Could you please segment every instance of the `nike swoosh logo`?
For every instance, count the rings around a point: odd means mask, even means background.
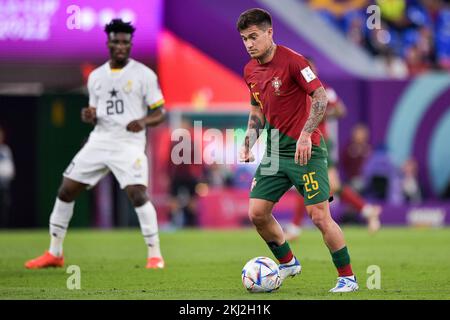
[[[254,88],[256,85],[256,83],[251,83],[250,86],[252,88]]]
[[[306,197],[309,199],[311,199],[318,195],[320,192],[320,191],[315,193],[311,195],[309,195]]]

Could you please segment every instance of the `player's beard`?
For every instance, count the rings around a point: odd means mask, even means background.
[[[269,47],[261,56],[257,57],[257,58],[260,62],[263,61],[272,54],[276,47],[275,43],[272,42],[272,43]]]
[[[125,55],[119,55],[121,56],[115,55],[114,60],[116,64],[120,66],[124,66],[126,65],[129,58],[129,55],[127,54],[123,54]]]

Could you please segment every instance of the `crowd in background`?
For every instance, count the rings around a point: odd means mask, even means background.
[[[370,135],[369,130],[364,124],[358,124],[353,128],[350,141],[341,148],[340,155],[341,172],[343,176],[343,180],[349,183],[352,187],[363,195],[368,199],[377,200],[381,200],[386,203],[395,204],[409,203],[414,204],[419,204],[423,199],[423,191],[419,179],[417,163],[415,159],[411,158],[405,161],[401,167],[397,167],[391,159],[388,148],[384,145],[372,146],[369,142]]]
[[[348,0],[344,1],[332,0],[304,0],[328,22],[343,33],[350,41],[364,48],[385,65],[388,74],[394,78],[404,78],[418,75],[430,70],[450,70],[450,0]],[[380,28],[370,29],[366,23],[370,14],[366,12],[367,8],[373,4],[377,5],[381,13],[381,19]]]

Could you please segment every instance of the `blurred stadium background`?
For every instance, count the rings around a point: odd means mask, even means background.
[[[248,58],[235,27],[235,22],[240,13],[250,7],[267,8],[274,17],[275,40],[315,60],[322,80],[333,87],[347,107],[347,116],[331,126],[336,147],[334,157],[341,162],[340,171],[343,180],[352,184],[366,197],[384,206],[383,225],[443,226],[450,223],[450,149],[448,143],[450,133],[450,4],[443,0],[285,0],[281,1],[261,0],[219,1],[195,0],[96,1],[84,0],[0,0],[0,122],[4,135],[2,143],[12,150],[14,173],[4,151],[0,160],[0,175],[2,207],[1,228],[46,228],[62,172],[87,137],[91,127],[80,122],[80,109],[87,105],[86,82],[89,72],[108,59],[103,25],[116,16],[131,21],[137,26],[132,57],[145,63],[158,73],[170,116],[165,125],[148,131],[148,153],[150,161],[150,195],[158,211],[161,229],[176,229],[185,227],[216,228],[233,228],[248,225],[247,213],[248,191],[255,165],[207,164],[175,166],[170,163],[171,130],[182,126],[190,128],[195,120],[202,121],[203,132],[209,128],[236,129],[235,138],[241,140],[247,123],[249,94],[241,78],[242,70]],[[133,208],[110,175],[90,193],[84,193],[77,203],[71,227],[91,227],[104,228],[138,226]],[[283,223],[292,217],[294,192],[289,192],[276,208],[276,214]],[[340,222],[361,223],[355,214],[337,200],[332,212]],[[382,17],[379,29],[370,30],[365,23],[370,16],[366,9],[373,4],[378,5]],[[351,144],[353,127],[363,124],[370,134],[362,146]],[[69,29],[66,24],[72,13],[70,5],[79,6],[81,21],[78,29]],[[200,152],[214,143],[197,136]]]

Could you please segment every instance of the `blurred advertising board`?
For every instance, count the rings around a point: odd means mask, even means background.
[[[53,62],[58,63],[83,61],[94,62],[104,61],[107,56],[106,39],[104,31],[104,25],[116,17],[133,23],[136,29],[132,54],[135,59],[147,60],[155,56],[157,37],[161,27],[163,14],[163,0],[143,0],[135,1],[117,0],[113,1],[102,0],[0,0],[0,62]]]

